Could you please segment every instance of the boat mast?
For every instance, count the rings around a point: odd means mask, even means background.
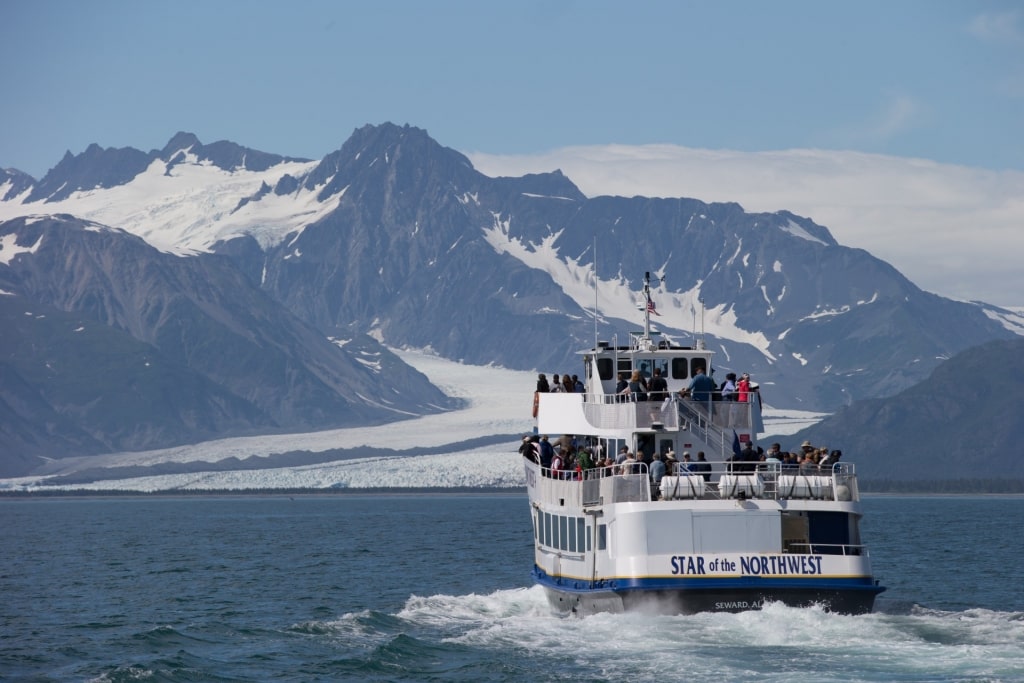
[[[593,274],[595,303],[594,308],[594,350],[597,351],[598,347],[598,285],[597,246],[596,234],[594,238],[593,255]]]
[[[640,346],[647,348],[651,340],[650,335],[650,317],[652,306],[652,301],[650,297],[650,272],[646,271],[644,279],[644,293],[645,297],[644,314],[644,335],[641,341],[646,342]]]

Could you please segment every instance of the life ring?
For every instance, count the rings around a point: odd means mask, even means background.
[[[539,407],[539,392],[535,391],[534,395],[532,413],[532,415],[535,419],[538,415]]]

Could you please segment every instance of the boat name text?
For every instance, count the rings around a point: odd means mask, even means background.
[[[706,558],[700,555],[673,555],[671,559],[671,575],[737,574],[758,576],[765,575],[822,575],[822,555],[757,555],[741,556],[737,558],[727,557]]]

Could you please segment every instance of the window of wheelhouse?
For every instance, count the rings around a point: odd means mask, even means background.
[[[611,357],[597,358],[597,367],[599,376],[601,380],[609,380],[615,378],[614,361]]]
[[[671,377],[674,379],[686,379],[690,376],[689,373],[688,357],[678,357],[671,360]]]
[[[653,373],[654,369],[659,369],[662,377],[669,377],[669,360],[662,358],[646,358],[639,361],[637,368],[641,373],[643,377],[649,380],[653,377]]]

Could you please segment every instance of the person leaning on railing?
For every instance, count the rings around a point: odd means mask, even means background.
[[[705,368],[698,366],[695,374],[688,387],[679,392],[681,397],[689,397],[694,401],[703,404],[707,404],[711,399],[716,387],[713,379],[705,374]]]

